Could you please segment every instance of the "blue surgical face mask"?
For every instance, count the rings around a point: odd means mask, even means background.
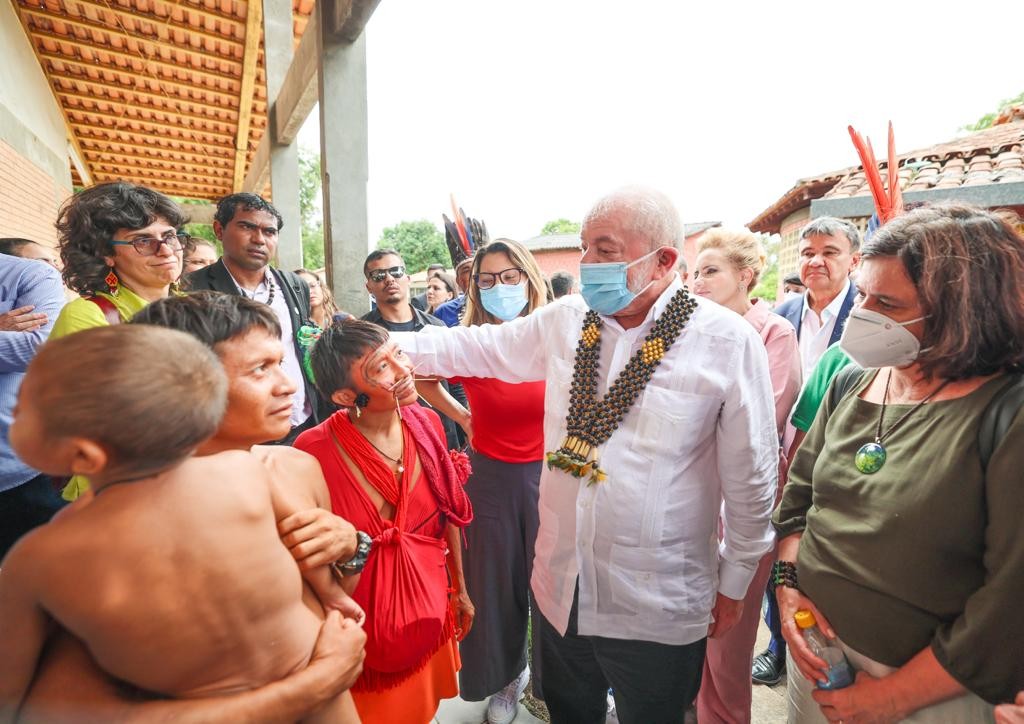
[[[510,285],[497,282],[493,287],[480,290],[481,303],[485,310],[502,321],[510,321],[518,317],[527,304],[526,284]]]
[[[589,307],[600,314],[613,315],[625,308],[654,281],[653,280],[637,292],[633,292],[628,288],[627,275],[628,268],[643,261],[661,250],[659,248],[631,262],[593,263],[580,264],[581,294]]]

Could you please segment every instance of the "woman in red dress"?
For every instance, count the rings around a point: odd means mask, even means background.
[[[465,455],[447,451],[440,421],[435,412],[418,406],[410,362],[382,327],[366,322],[345,319],[326,328],[312,350],[310,361],[319,391],[342,408],[323,423],[299,436],[294,446],[318,458],[329,486],[334,512],[341,511],[364,534],[369,547],[362,572],[358,573],[359,562],[340,573],[361,576],[352,595],[366,611],[367,652],[363,674],[351,690],[363,724],[379,722],[430,722],[441,699],[456,696],[459,659],[456,641],[468,632],[475,612],[466,591],[462,570],[460,529],[472,520],[472,507],[462,488],[469,471]]]

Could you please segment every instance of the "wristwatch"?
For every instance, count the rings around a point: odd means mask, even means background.
[[[344,576],[354,575],[362,572],[372,548],[372,539],[367,533],[360,531],[356,531],[357,541],[356,551],[353,557],[345,563],[336,562],[332,565],[338,573]]]

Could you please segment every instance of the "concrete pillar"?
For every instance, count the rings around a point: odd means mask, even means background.
[[[355,40],[349,41],[331,30],[332,25],[321,16],[321,51],[319,55],[319,103],[324,216],[325,257],[328,282],[340,308],[357,316],[370,310],[361,266],[368,251],[367,188],[368,174],[368,136],[365,32],[361,32]],[[321,13],[328,2],[316,2],[316,12]]]
[[[285,221],[280,234],[277,254],[279,267],[292,270],[303,266],[301,239],[301,221],[299,199],[299,174],[297,142],[286,144],[272,143],[270,149],[270,179],[273,202]],[[278,0],[263,0],[265,65],[267,86],[268,108],[273,106],[282,86],[293,57],[293,20],[291,3]],[[268,114],[270,118],[269,134],[272,140],[278,136],[274,123],[276,114]]]

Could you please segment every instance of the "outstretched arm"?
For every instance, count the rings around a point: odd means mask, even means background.
[[[117,684],[100,670],[81,643],[63,632],[48,649],[19,719],[20,724],[160,724],[164,722],[179,724],[214,724],[227,721],[243,724],[282,724],[294,722],[312,713],[348,689],[361,674],[366,634],[358,626],[335,613],[327,615],[308,666],[282,680],[251,691],[223,697],[188,700],[163,700],[141,701],[136,697],[129,697]]]

